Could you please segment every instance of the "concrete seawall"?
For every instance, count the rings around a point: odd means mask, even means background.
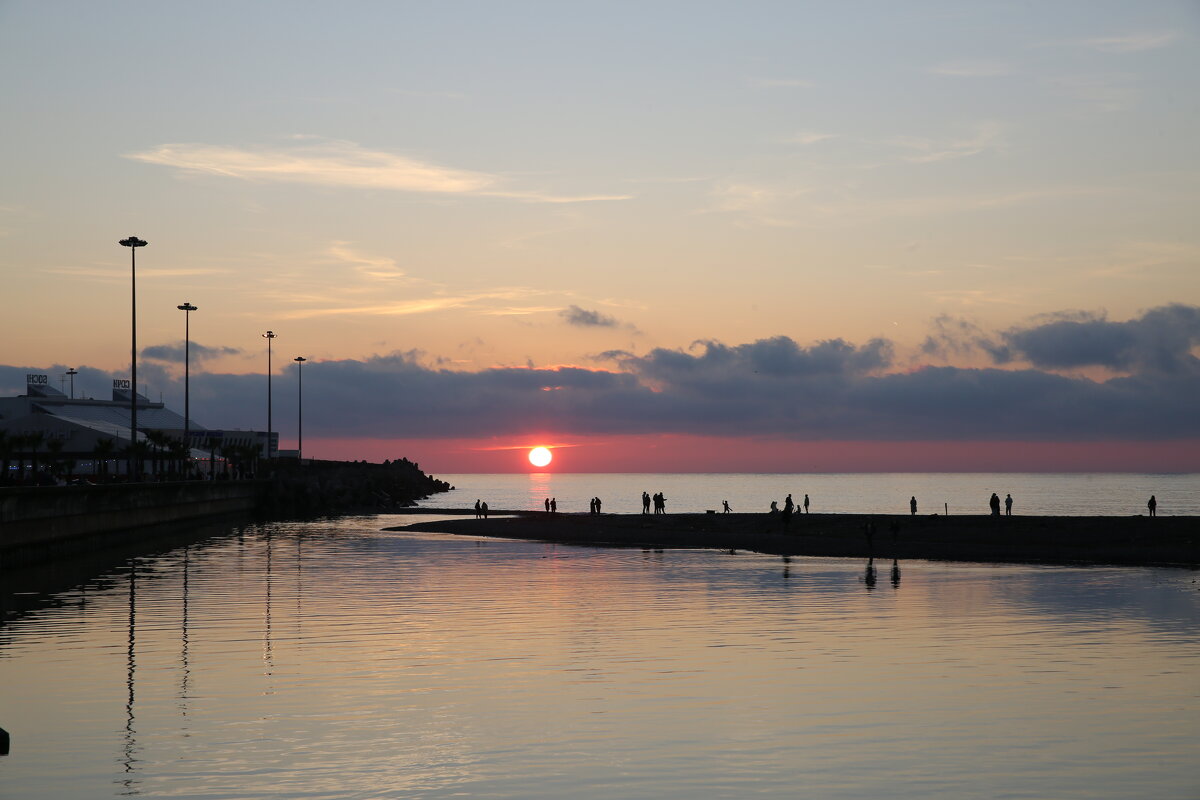
[[[94,536],[180,522],[191,522],[240,514],[250,515],[256,509],[262,489],[261,482],[200,482],[154,483],[123,485],[44,487],[16,487],[0,489],[0,554],[31,548],[54,548],[65,543]]]

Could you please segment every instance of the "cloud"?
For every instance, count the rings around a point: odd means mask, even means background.
[[[572,304],[566,309],[561,310],[559,314],[569,325],[581,327],[616,327],[620,324],[615,318],[603,314],[597,311],[586,310]]]
[[[163,144],[149,150],[124,156],[133,160],[180,169],[189,172],[215,175],[249,181],[306,183],[327,186],[391,190],[417,193],[508,198],[532,202],[563,203],[629,199],[631,195],[560,195],[507,188],[501,176],[482,172],[446,167],[389,152],[368,150],[351,141],[322,141],[307,143],[309,137],[302,137],[299,144],[283,148],[243,148],[195,143]]]
[[[993,122],[984,122],[977,125],[973,134],[964,138],[949,140],[940,140],[912,137],[897,138],[892,140],[893,145],[917,152],[904,159],[911,163],[931,163],[964,158],[1003,148],[1005,143],[999,125]]]
[[[817,85],[813,81],[804,79],[784,78],[755,78],[750,80],[750,84],[757,88],[813,88]]]
[[[802,441],[1172,441],[1200,437],[1194,397],[1200,396],[1200,366],[1190,352],[1200,341],[1200,307],[1179,305],[1156,308],[1123,323],[1092,314],[1063,314],[991,337],[969,324],[943,318],[930,352],[949,351],[948,341],[966,341],[972,347],[1010,348],[1006,357],[1034,364],[1023,368],[898,365],[892,342],[881,338],[858,344],[835,338],[803,345],[783,335],[735,345],[707,339],[686,348],[657,348],[643,354],[610,350],[611,368],[555,367],[500,367],[462,372],[424,363],[417,353],[395,353],[362,359],[311,361],[304,368],[305,434],[331,438],[489,438],[524,435],[686,434],[757,437]],[[204,372],[191,378],[191,403],[199,423],[223,427],[262,427],[263,376]],[[181,377],[163,369],[146,370],[152,396],[162,390],[170,402],[182,399]],[[1094,364],[1127,367],[1128,374],[1104,380],[1055,373],[1052,369]],[[24,373],[61,371],[0,366],[0,387],[24,386]],[[274,408],[279,430],[295,429],[294,409],[287,404]],[[288,364],[275,377],[276,391],[294,390],[295,368]]]
[[[185,356],[185,342],[181,341],[174,344],[153,345],[144,348],[140,351],[142,358],[161,362],[182,364]],[[224,346],[211,347],[192,341],[187,346],[189,359],[195,362],[201,362],[226,356],[241,355],[244,349]]]
[[[1068,42],[1075,45],[1110,53],[1131,53],[1159,49],[1170,46],[1181,37],[1175,32],[1158,32],[1146,31],[1121,35],[1094,37]]]
[[[1012,65],[1003,62],[987,61],[960,61],[956,62],[947,62],[930,67],[928,71],[934,74],[952,77],[997,77],[1010,75],[1014,73]]]
[[[1147,311],[1140,318],[1122,322],[1108,321],[1103,314],[1070,314],[1030,328],[1015,328],[1003,333],[1003,339],[1014,356],[1023,358],[1039,368],[1064,369],[1098,366],[1118,371],[1152,373],[1200,375],[1200,361],[1190,352],[1200,344],[1200,307],[1172,304]]]
[[[977,351],[985,353],[998,365],[1024,361],[1041,370],[1073,370],[1091,367],[1100,367],[1116,372],[1156,375],[1200,376],[1200,361],[1191,352],[1200,345],[1200,307],[1181,304],[1171,304],[1146,311],[1140,317],[1122,322],[1109,321],[1104,314],[1084,311],[1056,312],[1030,325],[1014,327],[995,334],[987,334],[970,321],[943,315],[933,320],[934,330],[919,348],[924,355],[942,358],[968,355]]]
[[[791,137],[788,137],[781,141],[786,144],[793,144],[805,146],[814,144],[832,139],[837,138],[835,134],[822,133],[811,131],[802,131]]]

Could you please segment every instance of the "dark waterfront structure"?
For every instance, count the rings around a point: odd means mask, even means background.
[[[25,395],[0,398],[0,483],[54,483],[52,472],[62,477],[85,476],[102,480],[108,476],[125,474],[132,426],[136,425],[138,448],[159,467],[161,463],[185,461],[181,443],[187,441],[186,462],[199,465],[206,475],[226,466],[226,453],[236,448],[253,449],[265,455],[270,437],[262,431],[208,429],[133,390],[131,380],[113,379],[111,399],[73,398],[50,386],[48,374],[28,373]],[[133,423],[133,410],[137,410],[137,422]]]

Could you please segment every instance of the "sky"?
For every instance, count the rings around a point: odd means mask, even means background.
[[[138,381],[146,395],[183,409],[184,302],[190,302],[190,396],[194,420],[209,427],[266,429],[269,329],[272,421],[285,449],[296,445],[302,355],[304,455],[369,460],[408,457],[434,473],[528,471],[527,448],[552,445],[557,470],[756,472],[909,470],[1200,471],[1200,158],[1200,3],[601,2],[0,2],[0,276],[0,395],[24,392],[25,374],[77,371],[76,392],[103,398],[130,367],[130,251],[117,242],[133,234],[150,242],[137,252]]]

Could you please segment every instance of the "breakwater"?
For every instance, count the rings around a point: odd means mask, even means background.
[[[1200,564],[1200,517],[1179,517],[923,516],[847,514],[795,515],[785,526],[779,514],[615,514],[593,515],[494,511],[492,519],[458,519],[414,524],[416,530],[551,541],[569,544],[657,548],[704,548],[751,551],[788,556],[815,556],[1029,563],[1076,563],[1193,566]],[[422,508],[418,513],[437,514],[438,509]],[[462,510],[445,510],[460,515]]]
[[[402,509],[432,494],[449,489],[449,484],[426,475],[405,459],[377,464],[362,462],[313,461],[302,463],[280,459],[249,480],[229,480],[0,488],[0,553],[8,564],[13,554],[20,554],[22,562],[32,557],[70,555],[140,530],[146,539],[179,527],[220,519],[297,519],[353,513],[372,513]]]

